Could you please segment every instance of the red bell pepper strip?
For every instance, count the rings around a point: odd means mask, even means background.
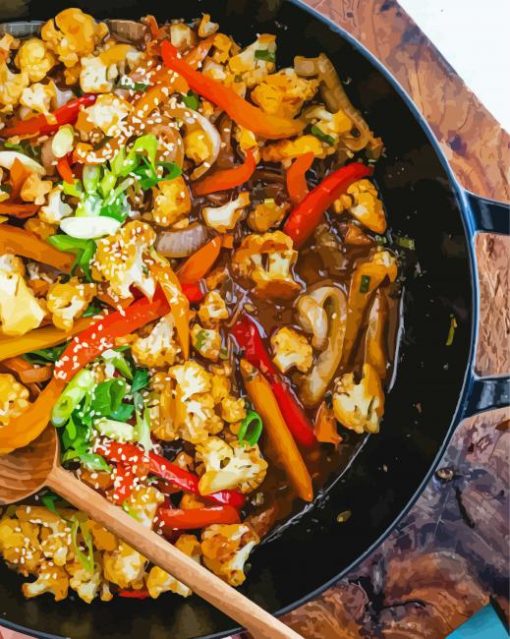
[[[74,184],[74,177],[72,169],[67,155],[58,159],[56,167],[58,173],[61,178],[66,182],[70,184]]]
[[[291,137],[300,133],[304,127],[304,122],[302,121],[264,113],[261,109],[248,102],[231,89],[220,82],[204,75],[195,69],[183,59],[179,57],[179,51],[166,39],[160,47],[164,65],[181,75],[187,82],[191,89],[222,109],[237,123],[248,129],[257,135],[267,139],[278,139]]]
[[[104,351],[115,346],[115,339],[130,333],[150,322],[168,313],[170,308],[164,294],[158,289],[152,301],[144,297],[137,300],[125,309],[113,312],[92,324],[82,332],[75,336],[68,345],[55,365],[55,377],[64,381],[69,381],[77,371],[93,360]]]
[[[312,447],[316,441],[312,425],[307,418],[292,390],[282,381],[278,372],[270,357],[263,341],[257,325],[250,317],[243,315],[231,329],[231,333],[244,351],[244,357],[266,377],[277,400],[285,421],[296,442],[305,447]]]
[[[200,281],[196,283],[181,283],[182,291],[189,301],[191,303],[198,303],[202,301],[205,295]]]
[[[332,203],[354,182],[372,174],[373,169],[359,162],[355,162],[336,170],[330,174],[307,195],[290,213],[282,230],[293,239],[294,245],[298,248],[310,237],[323,218],[325,212]]]
[[[200,480],[196,475],[182,468],[163,457],[152,452],[147,453],[141,448],[134,444],[109,441],[97,445],[95,451],[109,461],[116,463],[143,465],[146,469],[147,473],[155,475],[163,479],[174,488],[200,496],[198,485]],[[241,493],[233,490],[223,490],[204,497],[218,503],[240,508],[244,505],[245,499]]]
[[[199,529],[214,524],[235,524],[240,522],[239,512],[231,506],[225,505],[219,506],[194,508],[185,510],[181,509],[175,509],[159,508],[157,515],[158,520],[163,524],[163,528],[174,530]]]
[[[10,126],[0,130],[0,137],[6,138],[14,136],[29,137],[33,137],[41,135],[49,135],[55,132],[62,126],[66,124],[74,124],[78,117],[79,111],[83,108],[92,105],[97,100],[97,95],[93,94],[85,94],[82,96],[71,100],[67,103],[54,111],[49,119],[43,114],[25,120],[19,121]]]
[[[182,286],[186,284],[193,284],[205,277],[214,265],[220,254],[223,243],[222,236],[218,235],[203,246],[187,258],[183,264],[177,269],[177,276]]]
[[[306,179],[306,173],[310,168],[314,159],[314,155],[311,151],[297,157],[297,158],[287,170],[286,175],[286,183],[287,189],[291,202],[296,206],[305,198],[309,191]]]
[[[144,600],[151,597],[148,591],[144,589],[136,590],[123,589],[118,592],[118,596],[124,598]]]
[[[206,195],[220,191],[228,190],[245,184],[253,174],[256,168],[256,163],[253,150],[249,149],[246,154],[245,160],[243,164],[231,169],[219,170],[196,183],[193,188],[194,193],[199,196]]]
[[[135,474],[127,464],[119,463],[116,468],[113,486],[113,500],[115,503],[122,504],[131,494],[135,486]]]

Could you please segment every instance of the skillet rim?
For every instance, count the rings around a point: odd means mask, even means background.
[[[289,3],[326,25],[336,36],[342,38],[358,53],[366,59],[373,68],[383,76],[404,102],[416,122],[422,130],[434,152],[446,177],[460,214],[467,246],[471,300],[469,347],[461,390],[446,433],[430,466],[410,499],[393,520],[369,547],[333,577],[317,588],[290,604],[271,613],[276,616],[281,616],[303,605],[321,594],[340,580],[361,563],[381,545],[416,503],[423,492],[446,449],[458,425],[465,416],[465,410],[473,385],[473,367],[479,331],[479,284],[474,241],[474,236],[477,230],[469,202],[470,192],[463,188],[454,173],[430,125],[421,113],[412,98],[393,74],[370,50],[344,28],[314,8],[307,5],[304,0],[282,0],[282,4]],[[0,617],[0,626],[42,639],[62,639],[64,635],[59,635],[37,630],[11,622],[7,619]],[[194,639],[221,639],[244,632],[241,627],[235,627],[230,629],[210,634],[198,636]],[[25,23],[41,24],[40,20],[14,20],[0,23],[0,25]]]

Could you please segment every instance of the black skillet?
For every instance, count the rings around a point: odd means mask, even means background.
[[[345,574],[383,539],[419,496],[455,427],[463,417],[488,408],[508,404],[508,380],[504,378],[478,379],[472,370],[478,320],[478,291],[473,240],[477,231],[508,233],[508,207],[484,200],[462,190],[452,174],[431,131],[410,100],[390,74],[351,36],[298,1],[272,0],[189,0],[184,3],[126,0],[63,1],[0,2],[0,21],[45,20],[68,6],[78,6],[99,18],[137,18],[150,12],[160,20],[196,17],[206,11],[242,44],[249,44],[256,33],[266,31],[278,35],[278,65],[291,65],[294,54],[314,56],[323,51],[333,60],[343,79],[351,79],[346,88],[354,104],[365,112],[371,127],[385,141],[386,157],[377,164],[376,175],[394,232],[415,238],[416,252],[407,260],[402,312],[403,328],[398,354],[397,376],[388,400],[381,434],[368,439],[351,465],[313,505],[252,554],[251,569],[243,592],[270,611],[289,610],[314,596]],[[55,605],[47,596],[26,602],[20,593],[20,578],[2,564],[0,568],[0,624],[42,636],[69,636],[77,639],[142,637],[176,639],[223,637],[233,632],[230,620],[198,598],[182,599],[166,595],[155,601],[116,600],[107,604],[97,602],[89,606],[73,598]],[[458,324],[451,347],[446,344],[452,314]],[[351,518],[340,526],[335,517],[347,508],[353,512]]]

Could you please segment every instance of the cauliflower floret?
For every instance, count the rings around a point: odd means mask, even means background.
[[[198,27],[198,36],[201,38],[205,38],[212,35],[217,32],[219,28],[219,24],[212,22],[210,14],[203,14]]]
[[[24,280],[25,270],[21,259],[10,254],[5,254],[0,257],[0,322],[2,330],[5,335],[22,335],[39,326],[45,315],[45,311],[42,305],[36,298]]]
[[[199,490],[202,495],[208,495],[217,491],[237,488],[243,493],[249,493],[258,488],[265,478],[268,465],[262,456],[258,445],[251,446],[245,445],[238,441],[233,441],[229,444],[219,437],[213,436],[196,446],[196,459],[203,462],[205,466],[205,472],[201,477],[199,483]]]
[[[211,145],[211,140],[201,128],[197,128],[186,133],[183,139],[184,145],[185,155],[196,164],[200,164],[206,161],[211,155],[212,148]]]
[[[218,291],[211,291],[206,294],[203,301],[200,305],[198,313],[198,317],[203,326],[216,328],[221,321],[229,318],[229,314],[224,300]]]
[[[224,399],[229,396],[231,385],[230,379],[226,373],[218,372],[212,375],[211,384],[211,394],[215,403],[215,404],[219,404]]]
[[[156,234],[148,224],[136,220],[127,223],[113,235],[97,240],[97,248],[92,265],[92,274],[95,280],[108,282],[111,289],[116,295],[123,299],[131,297],[130,287],[134,286],[144,293],[147,297],[153,297],[155,290],[155,282],[153,278],[148,272],[144,259],[152,247],[156,238]]]
[[[201,536],[201,546],[204,564],[213,572],[232,586],[239,586],[245,581],[244,566],[252,549],[258,544],[260,540],[256,532],[246,523],[241,524],[221,525],[211,525],[203,530]]]
[[[203,357],[213,361],[217,361],[220,351],[222,342],[220,333],[215,329],[205,329],[198,324],[194,324],[191,330],[191,341],[194,349]]]
[[[343,426],[360,434],[364,432],[375,433],[379,432],[379,423],[384,411],[384,394],[379,376],[375,370],[370,364],[366,363],[363,367],[363,375],[359,382],[355,382],[353,373],[344,374],[336,383],[333,395],[333,408],[335,417]]]
[[[39,526],[25,521],[19,521],[18,519],[5,516],[0,520],[0,552],[7,563],[15,565],[18,571],[25,576],[36,572],[42,560],[42,554],[38,538],[39,532]]]
[[[93,543],[95,548],[100,551],[113,551],[117,548],[118,542],[116,536],[101,525],[93,520],[88,520],[88,527],[93,539]]]
[[[16,509],[16,515],[19,521],[28,522],[35,525],[41,525],[40,540],[40,548],[45,558],[53,561],[56,566],[65,566],[68,559],[69,550],[71,543],[71,530],[66,520],[62,519],[59,515],[50,511],[46,508],[41,506],[22,506]]]
[[[262,80],[275,69],[275,64],[274,59],[276,51],[276,36],[272,34],[260,34],[255,41],[238,54],[230,58],[228,65],[231,72],[236,76],[240,76],[249,89]]]
[[[281,222],[289,207],[287,203],[280,205],[277,204],[273,198],[269,198],[255,206],[255,208],[248,214],[247,223],[251,229],[259,233],[264,233]]]
[[[196,43],[196,37],[194,31],[187,25],[183,22],[178,22],[170,25],[170,39],[173,46],[180,50],[190,49]]]
[[[174,338],[174,323],[172,315],[169,314],[160,319],[151,331],[146,337],[138,337],[131,345],[133,357],[138,364],[150,368],[160,368],[165,366],[174,364],[178,352],[178,348]]]
[[[248,129],[239,125],[235,125],[234,130],[234,136],[241,150],[245,156],[248,150],[252,150],[256,162],[260,162],[260,153],[259,142],[255,134]]]
[[[97,292],[97,288],[95,284],[91,283],[82,284],[77,277],[73,277],[66,283],[56,282],[50,286],[47,297],[47,303],[48,309],[52,314],[52,321],[56,327],[68,331],[72,328],[75,319],[81,316],[87,308]]]
[[[117,548],[112,552],[105,552],[103,557],[104,578],[122,588],[128,588],[138,584],[142,581],[147,559],[123,541],[119,541]],[[129,512],[146,528],[151,529],[158,508],[164,499],[163,495],[153,487],[139,486],[133,492],[124,502]]]
[[[32,110],[32,111],[48,115],[50,111],[52,101],[54,100],[56,94],[55,89],[53,84],[44,85],[40,83],[35,83],[24,89],[20,98],[20,104]]]
[[[282,373],[285,373],[295,366],[301,372],[306,373],[311,368],[313,359],[313,350],[306,337],[290,327],[282,327],[275,332],[271,337],[271,343],[274,354],[273,361]]]
[[[109,93],[113,88],[113,81],[108,78],[108,66],[104,64],[100,57],[91,56],[82,58],[81,63],[81,67],[79,79],[80,83],[80,87],[84,92],[105,93]]]
[[[93,105],[81,110],[76,126],[81,131],[88,131],[94,129],[99,129],[107,136],[114,137],[119,134],[122,122],[129,114],[131,110],[131,105],[120,97],[114,94],[108,93],[98,97]],[[96,92],[98,90],[88,89],[86,90]]]
[[[243,420],[246,416],[246,406],[243,398],[237,398],[230,396],[223,398],[221,405],[221,415],[224,420],[229,423],[235,423]]]
[[[22,589],[23,595],[27,598],[32,598],[47,593],[53,594],[55,601],[60,601],[66,598],[68,593],[69,581],[68,576],[63,567],[56,566],[48,563],[37,570],[37,577],[36,581],[29,583],[22,584]]]
[[[355,182],[348,187],[347,192],[335,201],[334,206],[335,213],[340,213],[347,212],[367,228],[376,233],[381,234],[385,232],[387,225],[382,201],[378,198],[378,194],[374,185],[368,179],[363,179]]]
[[[353,125],[352,121],[342,109],[334,113],[330,113],[323,105],[317,105],[307,108],[303,114],[304,119],[319,130],[325,136],[329,136],[331,139],[330,143],[324,141],[325,146],[329,147],[328,154],[334,152],[335,148],[342,137],[351,133]]]
[[[31,82],[38,82],[46,77],[47,73],[51,70],[56,63],[55,57],[44,42],[40,39],[35,37],[24,41],[22,43],[15,58],[15,62],[20,71],[26,72]]]
[[[45,203],[46,197],[52,189],[52,182],[48,180],[42,180],[40,176],[36,173],[31,173],[25,180],[21,188],[20,195],[21,199],[26,202],[32,202],[37,205],[41,205]]]
[[[39,218],[44,222],[51,224],[59,224],[61,220],[70,215],[73,211],[72,207],[62,201],[62,196],[63,190],[61,185],[58,185],[52,188],[47,197],[47,202],[41,208],[39,212]]]
[[[57,232],[57,227],[52,224],[42,220],[38,217],[34,216],[27,220],[24,226],[25,229],[33,233],[40,238],[45,240],[49,237]]]
[[[82,566],[80,562],[72,562],[65,567],[70,576],[69,583],[70,587],[74,590],[83,601],[90,604],[96,597],[99,592],[102,583],[100,565],[95,561],[94,570],[90,571]]]
[[[312,152],[316,158],[324,158],[330,153],[334,152],[334,147],[323,144],[316,136],[310,134],[306,134],[291,140],[287,139],[266,145],[261,151],[262,159],[267,162],[280,162],[296,158],[308,152]]]
[[[275,114],[290,118],[293,118],[299,111],[304,103],[312,99],[317,91],[319,84],[318,79],[305,79],[298,76],[293,68],[283,69],[276,73],[268,75],[261,83],[255,86],[251,94],[252,100],[262,108],[267,114]]]
[[[193,592],[186,585],[179,581],[159,567],[153,565],[146,579],[146,586],[149,593],[152,598],[158,598],[160,594],[169,591],[184,597],[190,596]],[[197,538],[193,535],[187,534],[182,534],[175,543],[175,546],[198,563],[200,563],[201,555],[201,545]]]
[[[174,224],[187,215],[191,210],[191,198],[189,189],[182,176],[180,176],[172,180],[164,180],[159,182],[157,186],[153,187],[153,204],[152,215],[154,220],[158,225],[166,227]]]
[[[202,68],[202,73],[206,76],[218,81],[222,82],[226,81],[228,76],[225,67],[211,59],[207,58],[204,62]]]
[[[195,395],[209,392],[211,388],[211,376],[206,369],[202,367],[199,363],[193,360],[190,360],[181,365],[173,366],[169,371],[170,376],[176,380],[179,389],[181,393],[181,398],[183,402]]]
[[[293,242],[291,238],[280,231],[260,235],[249,235],[244,238],[232,259],[232,265],[235,275],[243,279],[252,281],[254,286],[254,293],[259,296],[271,299],[291,299],[301,290],[301,285],[293,279],[292,268],[297,258],[297,252],[293,248]]]
[[[250,204],[250,194],[247,192],[241,192],[238,197],[222,206],[216,207],[204,207],[202,210],[202,216],[206,224],[210,227],[221,233],[234,229],[244,212],[244,208]]]
[[[17,74],[11,72],[6,63],[0,61],[0,111],[7,113],[11,113],[18,103],[23,91],[29,84],[28,74],[24,72]]]
[[[72,67],[78,63],[82,57],[92,54],[97,45],[103,40],[108,33],[108,28],[105,23],[96,23],[93,17],[76,8],[70,8],[62,11],[43,25],[41,29],[41,36],[47,47],[57,55],[59,60],[67,67]]]
[[[29,392],[27,388],[17,381],[13,375],[6,373],[0,373],[0,427],[8,424],[10,420],[16,418],[28,408],[29,404]]]

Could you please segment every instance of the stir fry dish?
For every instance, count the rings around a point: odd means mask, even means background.
[[[242,47],[205,14],[194,22],[172,21],[161,26],[151,15],[136,22],[117,20],[101,22],[73,7],[44,23],[39,34],[20,41],[7,32],[0,40],[0,455],[33,442],[46,427],[58,430],[62,465],[123,510],[235,587],[244,582],[249,554],[273,528],[304,507],[341,470],[367,434],[379,432],[389,382],[398,323],[398,259],[388,243],[386,213],[371,175],[384,146],[349,98],[330,60],[323,53],[315,58],[296,57],[292,67],[278,69],[276,36],[264,33]],[[187,598],[192,591],[104,528],[47,490],[19,505],[9,506],[0,513],[0,552],[8,566],[26,578],[21,590],[28,599],[49,592],[58,602],[74,591],[83,601],[157,597],[169,591]]]

